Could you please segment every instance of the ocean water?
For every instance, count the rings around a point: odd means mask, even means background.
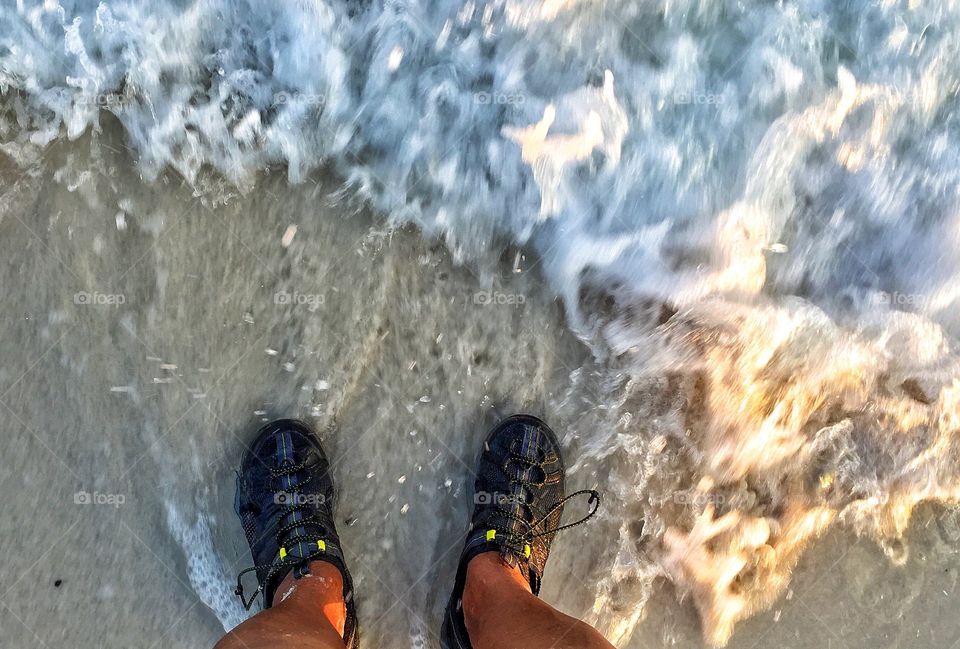
[[[950,646],[958,632],[932,615],[953,593],[960,469],[960,279],[958,5],[950,2],[465,2],[49,2],[0,5],[0,169],[6,298],[3,400],[16,446],[3,477],[12,489],[58,489],[56,518],[34,521],[40,496],[24,499],[4,522],[16,549],[73,522],[83,538],[100,547],[115,526],[125,545],[78,581],[119,614],[102,644],[121,647],[137,629],[119,621],[150,604],[149,641],[186,644],[231,627],[246,616],[230,593],[245,550],[230,512],[231,474],[245,437],[265,417],[296,414],[312,421],[337,456],[345,537],[364,567],[358,580],[372,637],[389,646],[431,646],[467,509],[469,465],[484,425],[499,412],[530,408],[556,423],[566,445],[572,482],[604,491],[607,502],[596,524],[573,531],[554,559],[564,577],[546,592],[623,647],[655,643],[759,646],[795,634],[797,647],[820,644],[801,619],[778,625],[799,580],[810,593],[842,565],[840,585],[802,607],[845,646]],[[149,597],[95,578],[115,562],[133,571],[147,550],[160,585]],[[2,614],[27,638],[43,638],[35,607],[3,598]],[[81,491],[130,498],[119,506],[77,508],[70,498]],[[852,603],[871,621],[869,636],[856,615],[830,616]],[[37,569],[29,555],[15,559],[16,577]],[[673,625],[664,610],[687,611]]]

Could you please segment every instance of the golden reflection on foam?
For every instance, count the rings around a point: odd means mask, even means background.
[[[697,331],[686,338],[698,345],[709,387],[706,392],[708,415],[698,450],[708,461],[694,501],[708,503],[689,529],[668,528],[663,539],[665,573],[691,598],[699,613],[706,641],[719,647],[727,643],[737,621],[770,606],[783,591],[804,548],[840,516],[858,532],[889,541],[902,538],[915,505],[926,500],[957,501],[960,493],[955,470],[960,422],[960,382],[956,379],[928,395],[901,388],[902,376],[895,377],[892,390],[887,383],[896,368],[882,361],[888,339],[864,340],[851,334],[825,333],[820,336],[808,310],[794,314],[782,309],[711,304],[700,309]],[[859,474],[843,477],[820,466],[827,442],[840,431],[855,443],[851,431],[874,436],[883,453],[902,456],[901,464],[884,471],[875,493],[860,494]],[[733,485],[761,494],[752,508],[723,507],[723,487]],[[709,311],[722,309],[728,324],[711,327],[708,323],[722,321]],[[910,349],[923,348],[933,341],[911,341]]]
[[[743,200],[718,216],[713,273],[702,280],[700,300],[694,301],[681,336],[699,358],[707,382],[705,427],[697,449],[707,462],[693,501],[708,503],[688,528],[670,527],[664,533],[662,567],[681,591],[689,594],[700,615],[705,640],[718,647],[727,643],[738,621],[771,605],[783,591],[804,548],[840,519],[858,533],[879,539],[895,562],[906,559],[901,541],[916,505],[924,501],[960,502],[956,467],[960,464],[960,379],[937,380],[936,359],[949,358],[948,344],[938,326],[909,314],[891,314],[882,333],[851,332],[842,336],[824,314],[821,326],[810,310],[738,305],[737,300],[756,301],[766,281],[765,247],[774,239],[769,224],[774,221],[763,200]],[[823,104],[791,118],[785,132],[810,143],[838,136],[852,110],[876,99],[868,132],[857,142],[837,145],[838,162],[853,171],[885,157],[892,112],[913,98],[923,106],[934,105],[939,89],[935,77],[924,78],[914,96],[905,98],[883,87],[858,86],[852,74],[842,69],[838,73],[839,92]],[[724,503],[721,489],[728,485],[759,494],[753,505]],[[843,468],[844,454],[851,451],[864,468]],[[819,465],[825,456],[847,472]],[[725,295],[734,299],[703,300],[702,295]],[[956,365],[942,371],[957,376]]]

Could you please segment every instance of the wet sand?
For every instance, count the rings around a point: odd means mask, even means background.
[[[413,230],[389,230],[371,214],[334,197],[336,182],[323,174],[291,189],[282,173],[272,173],[251,195],[241,196],[212,180],[197,193],[171,175],[144,186],[117,136],[92,147],[88,139],[53,145],[37,168],[22,173],[5,161],[0,169],[0,259],[4,260],[0,397],[6,443],[0,461],[0,484],[5,495],[0,551],[7,559],[0,612],[5,647],[207,647],[244,615],[232,594],[236,573],[250,563],[233,507],[233,472],[246,441],[262,421],[279,416],[298,416],[314,424],[334,461],[340,493],[338,521],[357,585],[362,628],[368,647],[438,646],[439,619],[468,516],[470,473],[478,442],[495,413],[529,409],[548,418],[558,431],[590,401],[570,379],[592,365],[588,352],[565,327],[562,309],[543,284],[535,258],[514,248],[466,267],[453,264],[442,242],[426,242]],[[788,594],[774,608],[739,626],[730,647],[952,647],[960,638],[955,618],[960,527],[954,513],[930,506],[916,514],[905,567],[894,566],[873,543],[837,530],[807,551]],[[573,615],[589,615],[598,579],[617,568],[604,548],[610,525],[585,526],[558,537],[543,595]],[[695,612],[662,579],[628,647],[701,647]],[[595,486],[616,458],[588,462],[570,477],[570,487]]]

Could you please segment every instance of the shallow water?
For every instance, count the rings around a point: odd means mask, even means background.
[[[547,596],[590,621],[619,646],[668,643],[795,644],[944,644],[953,628],[932,613],[953,594],[955,527],[950,508],[960,499],[960,372],[957,61],[958,7],[951,2],[580,4],[512,1],[407,3],[117,2],[21,2],[0,6],[0,160],[7,358],[0,366],[11,442],[2,477],[22,497],[3,522],[17,548],[16,577],[64,552],[93,551],[80,577],[62,580],[90,619],[116,616],[106,628],[86,621],[42,632],[108,645],[130,644],[143,628],[158,642],[215,635],[244,617],[229,591],[246,554],[230,512],[232,470],[244,441],[262,419],[293,414],[312,420],[338,460],[346,538],[361,562],[358,586],[373,639],[429,645],[466,513],[466,480],[478,437],[496,413],[527,408],[547,417],[563,435],[574,485],[600,488],[608,497],[598,521],[565,535],[555,560],[565,578],[547,584]],[[100,576],[145,556],[154,561],[152,601]],[[47,628],[33,600],[0,598],[22,634]],[[50,544],[50,555],[21,551],[31,541]],[[73,504],[81,489],[101,505]],[[35,584],[15,577],[9,593]]]
[[[564,328],[560,306],[542,290],[534,269],[520,272],[494,258],[486,269],[454,268],[442,244],[427,245],[411,230],[388,231],[362,211],[352,215],[332,202],[325,176],[291,193],[282,177],[267,179],[258,195],[210,207],[173,180],[131,191],[130,160],[105,148],[99,165],[117,174],[91,174],[76,187],[52,178],[79,146],[53,147],[35,178],[21,177],[8,186],[2,223],[7,290],[3,328],[8,342],[3,374],[9,439],[21,441],[4,454],[6,489],[27,495],[3,518],[8,551],[16,555],[9,575],[27,574],[3,602],[48,644],[60,636],[35,598],[52,596],[64,613],[61,623],[79,646],[148,646],[169,640],[194,646],[212,643],[220,621],[229,628],[245,616],[232,592],[236,572],[249,565],[248,551],[232,510],[233,474],[245,443],[261,421],[280,416],[299,416],[315,425],[333,457],[341,494],[339,519],[354,568],[367,638],[421,636],[429,643],[437,630],[416,620],[434,621],[460,546],[470,496],[466,488],[478,443],[490,409],[547,411],[546,404],[561,397],[569,367],[578,367],[586,352]],[[474,296],[482,291],[519,296],[521,304],[478,303]],[[41,556],[26,549],[44,536],[38,588],[31,577]],[[105,504],[74,505],[73,495],[84,490]],[[288,248],[280,242],[289,225],[299,226]],[[122,229],[114,218],[122,208]]]
[[[408,230],[388,230],[362,210],[351,213],[329,193],[338,186],[323,174],[292,191],[282,177],[264,178],[263,191],[214,204],[171,177],[150,185],[137,184],[124,149],[103,142],[92,160],[87,140],[53,146],[32,174],[4,171],[7,189],[0,221],[5,290],[3,384],[6,437],[1,487],[14,497],[4,511],[2,549],[9,560],[1,614],[10,646],[206,646],[245,616],[232,594],[235,573],[250,560],[233,510],[233,472],[246,439],[268,417],[296,415],[314,423],[331,453],[340,490],[338,520],[355,574],[365,637],[380,647],[437,646],[438,622],[468,514],[470,469],[478,441],[498,411],[531,410],[547,417],[565,439],[572,487],[601,487],[606,497],[602,518],[559,536],[543,595],[569,612],[592,619],[594,607],[610,608],[600,619],[637,628],[620,646],[702,646],[695,607],[635,556],[656,557],[657,529],[639,527],[642,506],[631,500],[632,455],[614,444],[608,454],[592,440],[603,432],[584,430],[585,413],[605,410],[601,367],[566,328],[562,308],[544,284],[536,257],[515,248],[467,267],[453,265],[445,247]],[[802,560],[787,594],[733,635],[730,646],[946,647],[960,637],[954,618],[960,523],[949,510],[925,509],[911,529],[907,564],[895,567],[874,542],[831,534]],[[651,388],[650,410],[670,411],[670,399]],[[92,172],[76,180],[62,175],[78,167]],[[288,248],[281,243],[290,225],[298,226]],[[75,504],[78,491],[102,504]]]

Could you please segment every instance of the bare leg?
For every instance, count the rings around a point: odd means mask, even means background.
[[[346,617],[346,609],[343,597],[343,581],[339,570],[330,564],[322,561],[314,561],[309,564],[311,574],[295,580],[291,571],[276,590],[274,605],[247,620],[229,632],[217,644],[214,649],[344,649],[342,638]]]
[[[519,570],[504,563],[496,552],[490,552],[476,555],[468,564],[463,601],[464,620],[474,649],[615,649],[598,631],[581,621],[559,612],[531,593],[528,583]]]

